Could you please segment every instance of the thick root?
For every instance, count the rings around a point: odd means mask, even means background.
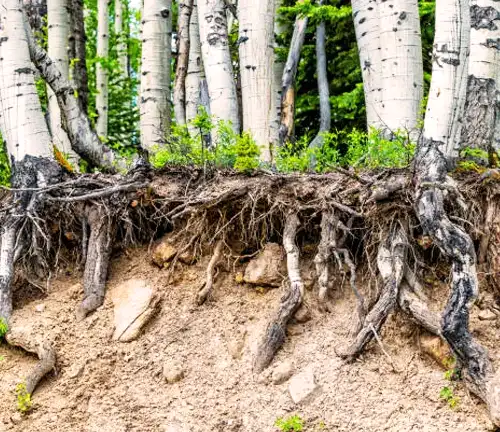
[[[82,320],[90,313],[94,311],[103,304],[105,295],[105,285],[108,271],[108,267],[114,238],[115,228],[115,222],[112,216],[105,213],[105,208],[98,206],[87,207],[86,213],[87,219],[90,229],[90,234],[83,281],[84,287],[84,299],[78,308],[76,314],[78,320]]]
[[[389,314],[394,308],[396,304],[399,288],[404,275],[407,243],[404,235],[402,229],[398,228],[392,232],[386,242],[380,246],[377,259],[378,267],[383,280],[383,289],[379,299],[365,318],[362,329],[360,330],[351,345],[346,350],[339,350],[338,354],[348,361],[352,361],[356,359],[375,334],[379,332],[382,326]]]
[[[14,274],[15,245],[19,226],[18,222],[14,220],[10,220],[3,230],[1,236],[0,259],[0,319],[8,322],[12,314],[12,287],[11,287]]]
[[[283,243],[287,256],[287,265],[289,281],[289,288],[280,301],[280,305],[273,315],[266,329],[263,339],[259,345],[257,351],[253,364],[254,371],[260,372],[266,368],[271,362],[278,349],[282,346],[285,340],[286,330],[286,325],[301,305],[304,294],[304,285],[300,274],[299,249],[295,242],[296,233],[300,223],[299,219],[296,213],[290,213],[286,218],[283,236]]]
[[[216,244],[212,257],[207,267],[206,274],[206,280],[203,285],[199,292],[197,297],[197,301],[198,305],[202,305],[207,299],[210,295],[212,291],[215,277],[214,276],[214,272],[217,265],[220,259],[222,250],[223,243],[220,239]]]
[[[334,221],[335,223],[334,214],[330,211],[325,211],[322,213],[321,228],[321,239],[319,244],[317,253],[314,260],[319,288],[318,298],[320,303],[320,307],[327,309],[327,303],[326,303],[328,292],[328,286],[330,278],[329,271],[329,267],[330,255],[332,246],[335,242]]]
[[[18,331],[15,328],[6,335],[6,340],[10,345],[19,347],[38,356],[39,360],[37,364],[25,379],[26,390],[29,395],[33,394],[38,384],[44,376],[55,369],[56,359],[55,351],[51,345],[51,344],[46,341],[41,342],[30,340],[30,337]]]

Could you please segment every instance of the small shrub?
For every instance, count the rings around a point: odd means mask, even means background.
[[[294,415],[287,418],[280,418],[276,420],[275,425],[277,428],[283,432],[299,432],[303,431],[304,424],[302,419],[299,415]]]
[[[32,407],[31,395],[28,393],[25,382],[17,384],[15,389],[17,401],[17,408],[19,412],[24,413],[29,412]]]
[[[5,319],[1,317],[0,318],[0,340],[4,338],[8,331],[8,325]]]
[[[460,402],[460,398],[454,394],[454,392],[452,388],[448,386],[444,386],[441,390],[438,396],[448,404],[450,408],[454,409],[458,406]]]

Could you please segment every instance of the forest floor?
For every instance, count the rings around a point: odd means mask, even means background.
[[[331,297],[333,307],[330,313],[318,312],[315,288],[305,294],[313,317],[305,323],[295,323],[289,326],[289,337],[268,371],[285,361],[292,361],[296,370],[313,369],[319,387],[312,397],[299,405],[292,403],[287,383],[275,385],[264,375],[253,376],[248,348],[254,334],[277,304],[283,289],[258,290],[247,285],[237,284],[233,274],[224,272],[217,278],[213,299],[202,306],[195,306],[195,300],[209,257],[202,258],[196,265],[184,267],[166,284],[166,272],[151,264],[146,247],[131,249],[113,258],[108,283],[108,291],[121,282],[133,278],[147,279],[162,297],[161,309],[137,340],[129,343],[113,342],[113,306],[108,294],[104,305],[82,322],[76,321],[74,312],[83,295],[76,275],[55,277],[46,296],[19,294],[15,305],[17,320],[53,342],[57,355],[57,373],[47,376],[33,395],[33,411],[21,417],[16,410],[15,386],[35,363],[36,359],[19,350],[0,344],[0,431],[78,431],[101,432],[150,431],[179,432],[215,431],[268,432],[277,431],[274,423],[278,417],[299,414],[305,421],[304,431],[493,431],[485,405],[459,385],[454,392],[461,400],[453,410],[439,396],[441,388],[449,384],[444,378],[443,370],[420,350],[418,343],[419,329],[397,313],[391,316],[382,331],[383,343],[395,366],[395,371],[378,345],[374,341],[354,364],[344,364],[335,352],[336,347],[348,340],[355,313],[355,302],[348,284],[339,282]],[[488,348],[494,364],[500,364],[499,321],[479,321],[479,308],[473,307],[470,327],[475,337]],[[184,370],[184,379],[169,385],[162,374],[164,363],[177,361]],[[448,289],[442,284],[427,293],[436,307],[441,307]]]

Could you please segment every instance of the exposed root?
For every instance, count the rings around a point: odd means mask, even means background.
[[[420,145],[416,166],[418,175],[416,195],[417,211],[424,233],[430,236],[442,253],[450,259],[452,266],[451,294],[442,318],[442,334],[449,344],[459,363],[465,370],[465,377],[473,388],[474,393],[487,403],[492,420],[496,425],[500,425],[500,380],[495,377],[493,368],[485,348],[475,341],[469,330],[469,312],[478,294],[478,283],[476,269],[476,255],[472,239],[462,228],[450,221],[444,206],[447,188],[443,186],[447,184],[446,161],[440,152],[437,143],[424,140]]]
[[[114,236],[116,228],[114,219],[110,212],[106,212],[103,206],[88,206],[86,209],[86,215],[90,230],[90,235],[83,280],[84,290],[84,298],[77,310],[76,315],[78,320],[82,320],[90,313],[94,311],[103,304],[105,293],[105,286],[108,270],[108,266],[113,244]]]
[[[199,292],[197,297],[197,301],[198,305],[202,305],[207,299],[211,294],[213,287],[215,277],[214,276],[214,271],[220,259],[223,245],[223,241],[220,240],[216,243],[212,257],[207,267],[206,274],[206,280],[202,286]]]
[[[1,243],[0,248],[0,318],[6,322],[8,322],[12,314],[12,282],[14,275],[14,260],[16,247],[15,247],[17,235],[19,230],[19,221],[13,218],[10,218],[4,227],[0,239]]]
[[[56,357],[55,351],[49,342],[43,340],[42,342],[30,340],[30,336],[24,334],[15,330],[15,328],[6,335],[6,340],[10,345],[19,347],[38,356],[39,360],[37,364],[25,379],[26,390],[29,395],[33,394],[38,384],[44,376],[55,369]]]
[[[291,212],[286,216],[283,238],[283,243],[287,256],[287,265],[289,281],[289,288],[282,297],[278,308],[273,315],[268,325],[263,338],[257,349],[253,364],[254,371],[260,372],[266,368],[271,362],[276,352],[283,344],[285,340],[286,330],[286,325],[301,305],[304,293],[304,285],[300,274],[299,249],[295,242],[296,235],[300,222],[296,212]]]
[[[334,214],[330,211],[325,211],[322,213],[321,228],[321,239],[319,244],[317,253],[314,260],[319,288],[318,296],[321,308],[328,310],[327,298],[329,281],[330,281],[329,268],[331,249],[335,244],[336,240],[335,237],[334,222]]]
[[[397,228],[391,232],[385,244],[380,245],[377,260],[378,268],[383,280],[383,289],[379,299],[364,320],[363,326],[350,346],[345,350],[339,350],[338,354],[348,361],[353,361],[362,351],[368,342],[372,339],[374,332],[379,332],[382,326],[389,314],[394,308],[396,304],[399,288],[404,274],[407,244],[404,234],[401,228]]]

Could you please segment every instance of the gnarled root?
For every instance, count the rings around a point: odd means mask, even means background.
[[[394,308],[396,304],[399,288],[404,275],[407,246],[407,241],[401,228],[397,228],[391,232],[385,243],[380,246],[377,259],[378,268],[383,280],[383,290],[377,302],[365,318],[362,329],[358,333],[351,345],[345,350],[339,350],[338,354],[348,361],[352,361],[361,353],[364,348],[373,337],[376,332],[379,332],[382,326],[389,314]]]
[[[85,265],[83,285],[84,285],[84,298],[77,310],[76,315],[78,320],[82,320],[90,313],[94,311],[103,304],[105,295],[105,285],[108,271],[108,267],[116,228],[115,220],[111,214],[106,213],[104,206],[88,206],[85,211],[90,230],[89,241]]]
[[[255,372],[260,372],[270,364],[276,352],[283,344],[285,340],[286,325],[301,305],[304,294],[304,287],[299,268],[299,249],[295,242],[296,233],[300,223],[299,219],[296,213],[292,212],[286,218],[283,236],[283,243],[287,256],[287,265],[289,281],[289,288],[282,297],[278,308],[273,315],[267,327],[263,338],[257,349],[257,352],[253,362],[253,368]]]
[[[321,228],[321,239],[319,244],[317,253],[314,260],[319,288],[318,298],[320,303],[320,307],[328,309],[327,303],[326,303],[328,291],[328,285],[330,277],[329,272],[329,265],[331,249],[335,242],[335,231],[334,227],[335,219],[333,213],[330,211],[325,211],[322,213]]]
[[[207,267],[206,274],[206,280],[203,284],[199,292],[197,297],[197,301],[198,305],[202,305],[208,298],[212,291],[215,278],[214,272],[219,261],[220,260],[223,244],[222,240],[220,240],[216,243],[212,257]]]
[[[25,379],[26,390],[28,394],[32,394],[43,377],[53,370],[55,369],[56,357],[55,351],[49,342],[45,341],[40,342],[31,340],[31,335],[26,335],[19,331],[15,328],[6,335],[6,340],[10,345],[19,347],[38,356],[39,360],[37,364]]]

